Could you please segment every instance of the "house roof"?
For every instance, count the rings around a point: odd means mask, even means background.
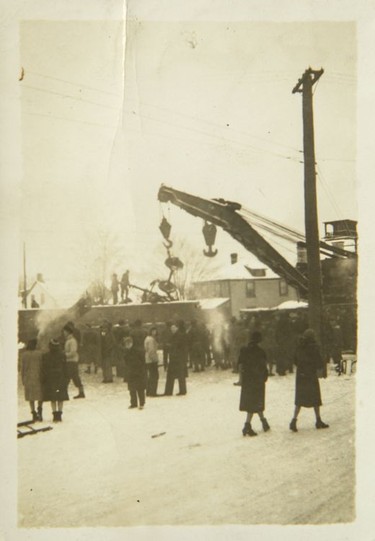
[[[294,310],[302,308],[308,308],[308,303],[303,301],[289,300],[285,301],[277,306],[273,307],[244,308],[239,311],[242,313],[257,312],[261,311],[265,311],[288,310]]]
[[[47,296],[48,294],[49,298],[56,302],[55,298],[50,292],[43,282],[38,281],[40,280],[35,280],[31,287],[30,288],[26,290],[26,297],[29,297],[37,285]],[[24,290],[20,292],[20,296],[23,296],[24,292]]]
[[[239,262],[227,265],[215,271],[211,274],[209,279],[200,280],[195,283],[203,282],[223,280],[247,280],[251,279],[260,280],[280,278],[277,274],[254,258],[254,260],[248,261],[245,263]],[[250,269],[258,270],[258,271],[263,269],[265,272],[264,276],[253,276]]]
[[[287,309],[293,309],[304,308],[308,307],[308,303],[303,301],[291,300],[287,300],[289,301],[285,301],[276,307],[276,309],[280,310]]]

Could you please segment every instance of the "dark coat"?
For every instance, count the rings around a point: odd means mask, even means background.
[[[186,333],[182,332],[181,330],[177,330],[174,334],[172,332],[170,339],[169,355],[168,374],[174,378],[182,378],[186,377],[187,366],[188,350],[187,341],[187,337]]]
[[[242,382],[239,411],[244,411],[252,413],[262,412],[265,408],[265,383],[268,379],[267,360],[265,352],[255,343],[250,342],[248,346],[241,348],[238,363],[239,367],[242,373]]]
[[[133,340],[133,348],[144,354],[145,352],[144,345],[144,341],[147,335],[146,331],[141,327],[135,327],[131,330],[130,335]]]
[[[100,345],[100,335],[97,329],[85,329],[82,334],[82,338],[83,344],[82,348],[80,352],[80,359],[84,362],[89,363],[94,362],[95,364],[99,364],[101,356]]]
[[[314,341],[302,339],[295,352],[295,363],[297,367],[296,378],[295,401],[295,406],[310,407],[315,407],[322,405],[321,398],[320,389],[317,371],[323,368],[323,363],[318,344]]]
[[[67,389],[67,383],[68,379],[67,374],[67,365],[64,353],[60,350],[53,350],[42,355],[42,379],[43,397],[44,401],[64,401],[69,400]]]
[[[25,401],[43,401],[43,395],[41,378],[42,360],[42,355],[41,351],[35,350],[26,350],[22,352],[21,361],[22,365],[22,382],[24,386],[25,396]]]
[[[103,375],[106,374],[106,380],[107,376],[111,379],[112,369],[112,365],[114,365],[116,360],[116,341],[112,329],[105,329],[101,331],[100,336],[101,363],[103,370]]]
[[[133,386],[141,386],[146,387],[146,366],[144,356],[140,351],[134,348],[134,345],[132,348],[124,350],[124,354],[126,369],[126,378],[128,385]]]

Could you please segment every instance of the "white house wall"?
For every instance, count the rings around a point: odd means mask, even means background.
[[[275,279],[241,280],[224,280],[203,282],[195,285],[195,293],[197,298],[201,297],[205,298],[221,296],[229,297],[231,310],[231,315],[238,317],[242,308],[270,308],[276,306],[285,301],[292,300],[298,300],[298,295],[296,290],[288,285],[288,290],[286,295],[280,295],[280,279]],[[251,282],[255,284],[255,297],[247,297],[246,292],[246,284]]]
[[[280,295],[279,279],[273,280],[254,280],[255,284],[255,297],[246,297],[246,281],[230,281],[230,294],[232,315],[238,317],[242,308],[271,308],[287,300],[297,300],[298,296],[297,291],[288,285],[288,291],[286,295]]]

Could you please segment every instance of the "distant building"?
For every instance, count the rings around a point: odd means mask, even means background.
[[[49,291],[45,285],[42,275],[38,274],[36,279],[30,288],[26,290],[26,305],[27,309],[33,308],[38,309],[53,309],[58,308],[58,303],[56,299]],[[20,308],[25,308],[25,292],[21,290],[19,295],[20,299]]]
[[[325,232],[324,241],[333,246],[339,248],[343,249],[357,253],[357,244],[358,240],[357,227],[357,222],[349,219],[324,222]]]
[[[285,280],[263,265],[254,257],[248,257],[249,264],[239,263],[237,254],[231,254],[231,264],[221,269],[213,274],[210,280],[198,281],[193,284],[195,298],[229,298],[231,316],[239,317],[241,309],[248,308],[269,308],[279,305],[281,302],[289,300],[298,300],[298,294],[296,290],[287,284]]]
[[[348,257],[321,257],[322,281],[322,291],[323,301],[325,305],[356,305],[357,299],[357,276],[358,272],[357,247],[358,240],[357,227],[357,221],[348,219],[324,222],[324,235],[323,239],[325,243],[348,252]],[[306,246],[304,242],[299,242],[297,245],[297,269],[303,274],[307,275],[307,257]]]

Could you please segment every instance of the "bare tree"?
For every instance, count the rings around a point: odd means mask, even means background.
[[[194,282],[211,278],[213,273],[219,269],[219,263],[215,260],[205,257],[202,251],[196,248],[186,239],[180,239],[173,240],[173,245],[170,250],[170,254],[182,260],[183,267],[174,272],[172,280],[177,289],[179,298],[183,300],[194,299],[194,290],[193,286]],[[154,252],[152,268],[159,272],[161,277],[164,279],[169,276],[169,269],[162,264],[168,256],[167,249],[160,245]]]
[[[81,242],[77,243],[77,265],[75,274],[81,282],[84,278],[87,283],[87,291],[95,298],[100,298],[105,302],[109,299],[109,289],[106,285],[110,280],[112,272],[122,272],[126,266],[127,257],[124,242],[118,234],[106,229],[98,229],[94,231],[85,232]]]

